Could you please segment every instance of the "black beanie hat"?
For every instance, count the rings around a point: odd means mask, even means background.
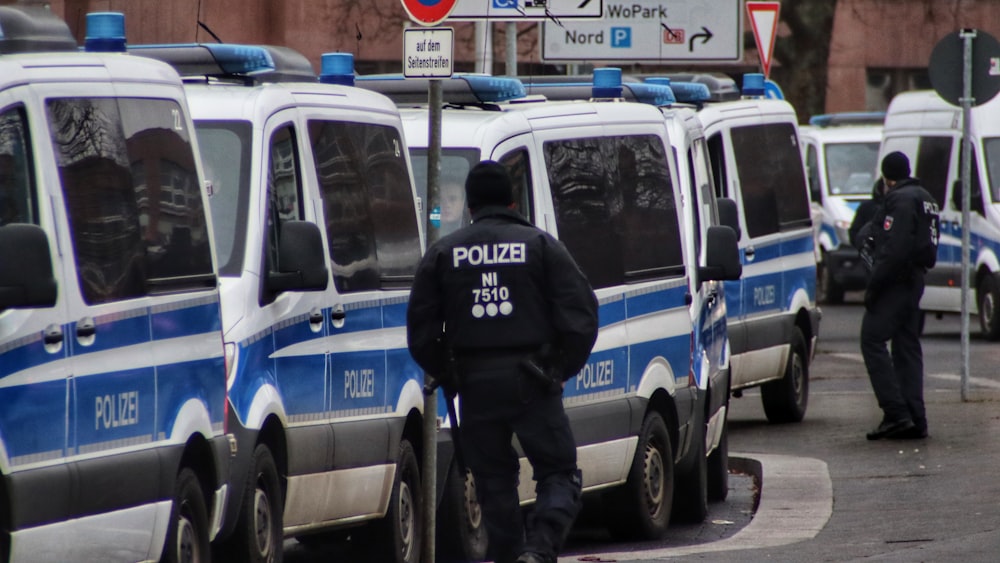
[[[468,174],[465,185],[467,205],[472,211],[488,205],[509,206],[513,201],[513,192],[511,180],[505,167],[494,161],[485,160],[475,165]]]
[[[895,181],[904,179],[910,177],[910,168],[909,161],[905,154],[899,151],[895,151],[885,156],[882,161],[881,166],[882,175],[885,179]]]

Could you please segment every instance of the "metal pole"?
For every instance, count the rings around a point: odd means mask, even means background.
[[[962,30],[960,36],[963,40],[963,94],[960,100],[962,111],[962,143],[961,176],[962,198],[961,287],[961,398],[963,402],[969,400],[969,356],[970,352],[969,331],[969,309],[968,300],[970,293],[970,242],[971,162],[972,145],[970,128],[971,108],[974,101],[972,94],[972,65],[973,43],[976,36],[976,30]]]
[[[423,512],[424,526],[422,561],[433,563],[436,559],[435,543],[436,527],[436,512],[437,438],[437,390],[424,395],[423,426],[423,470],[424,508]],[[441,80],[433,79],[429,81],[429,140],[427,170],[428,201],[435,201],[431,194],[438,194],[441,152],[441,119],[443,100]],[[426,373],[423,382],[428,387],[433,381]]]
[[[516,77],[518,73],[517,66],[517,22],[508,22],[505,27],[506,33],[506,75],[512,77]]]

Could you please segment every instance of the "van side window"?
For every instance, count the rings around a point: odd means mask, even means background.
[[[278,252],[282,224],[288,221],[303,219],[301,188],[301,178],[295,132],[290,124],[277,130],[272,134],[269,145],[269,160],[267,166],[267,222],[266,267],[268,271],[279,271]]]
[[[972,189],[970,193],[970,210],[979,214],[985,216],[983,197],[981,184],[979,176],[978,153],[973,149],[971,159],[971,183]],[[960,188],[962,179],[960,170],[958,176],[954,183],[956,187],[952,192],[952,204],[956,210],[962,210],[962,191]],[[964,147],[960,142],[959,147],[959,158],[958,162],[961,163],[964,156]]]
[[[987,173],[987,181],[989,186],[992,202],[1000,202],[1000,138],[995,137],[989,138],[983,140],[985,162]]]
[[[203,286],[214,281],[206,221],[190,138],[179,107],[171,100],[97,98],[93,99],[51,99],[47,103],[52,139],[67,207],[82,292],[86,303],[93,304],[136,297],[163,289],[176,290],[185,285]]]
[[[952,148],[952,137],[921,137],[916,160],[916,169],[912,172],[916,178],[920,179],[922,184],[935,199],[940,206],[944,206]]]
[[[519,149],[503,155],[498,162],[507,169],[512,181],[514,200],[517,211],[530,222],[533,217],[533,213],[531,197],[532,192],[531,169],[527,150]]]
[[[413,191],[399,132],[391,127],[370,124],[312,120],[309,124],[309,135],[325,210],[326,227],[335,285],[339,293],[405,286],[411,281],[421,254],[419,232]]]
[[[38,223],[37,206],[33,188],[34,180],[32,166],[33,160],[25,110],[21,105],[4,110],[0,115],[0,226],[12,223]]]
[[[658,136],[638,136],[577,139],[546,142],[543,147],[556,214],[559,235],[596,289],[629,281],[682,274],[683,265],[676,206],[665,149]]]
[[[806,164],[807,178],[811,200],[816,203],[822,203],[822,198],[820,177],[817,150],[815,145],[808,144],[806,154]]]
[[[755,237],[788,229],[809,226],[811,222],[809,204],[801,155],[794,125],[789,123],[776,123],[733,128],[731,134],[734,154],[740,179],[744,211],[749,235]]]
[[[711,136],[708,140],[708,147],[709,155],[715,187],[717,197],[733,197],[728,194],[729,186],[727,177],[725,159],[726,155],[723,138],[720,132]]]
[[[248,121],[223,121],[199,121],[195,123],[206,179],[210,181],[212,186],[210,211],[212,216],[215,246],[220,276],[237,276],[241,275],[246,246],[245,229],[249,209],[252,126]]]

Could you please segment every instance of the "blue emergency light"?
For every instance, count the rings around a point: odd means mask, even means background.
[[[84,47],[87,52],[126,52],[126,44],[124,14],[117,12],[94,12],[86,14],[86,33]]]
[[[742,96],[750,98],[765,97],[765,78],[763,74],[759,73],[748,73],[743,75]]]
[[[300,53],[290,48],[266,45],[220,44],[193,44],[182,44],[130,45],[127,50],[132,54],[159,60],[171,65],[184,79],[199,78],[235,79],[248,83],[271,82],[316,82],[316,74],[310,62]]]
[[[809,120],[809,124],[820,127],[826,127],[842,125],[883,125],[885,118],[885,112],[838,112],[838,113],[814,115]]]
[[[622,77],[620,68],[610,67],[601,68],[595,69],[593,73],[593,98],[601,99],[622,97]]]
[[[670,86],[674,93],[678,102],[694,104],[701,104],[712,100],[711,92],[706,84],[689,82],[681,82],[673,81]]]
[[[657,106],[668,106],[678,102],[670,85],[648,82],[623,82],[620,86],[620,92],[617,98]],[[536,94],[541,95],[550,100],[583,100],[590,99],[594,93],[592,83],[576,82],[556,82],[550,83],[534,81],[525,85],[528,94]]]
[[[354,59],[351,53],[334,52],[336,53],[326,53],[321,55],[321,70],[319,78],[320,82],[328,84],[333,84],[351,86],[355,86],[354,63]]]

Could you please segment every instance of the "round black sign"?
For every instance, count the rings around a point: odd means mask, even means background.
[[[964,49],[963,39],[960,32],[952,32],[937,43],[932,52],[928,69],[932,86],[943,99],[954,105],[961,105],[964,67],[963,57]],[[1000,91],[1000,44],[993,36],[981,30],[976,30],[972,43],[972,106],[980,105],[989,101]]]

